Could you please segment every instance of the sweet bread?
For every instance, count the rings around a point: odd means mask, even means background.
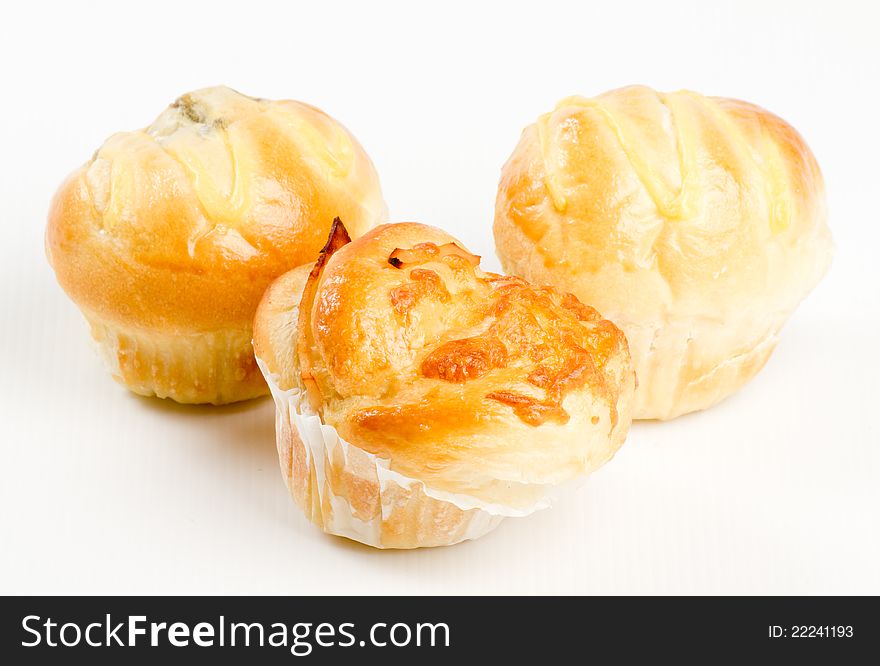
[[[253,99],[222,86],[184,94],[144,130],[113,134],[87,163],[66,179],[53,199],[48,220],[45,250],[61,285],[86,316],[93,336],[116,377],[135,393],[171,398],[184,403],[224,403],[262,395],[268,391],[251,353],[251,327],[256,306],[269,283],[288,270],[315,257],[336,215],[344,216],[354,236],[385,220],[385,210],[377,175],[366,153],[347,130],[320,110],[301,102]]]
[[[254,326],[254,349],[277,403],[277,442],[283,475],[296,502],[324,530],[378,547],[407,548],[450,544],[486,533],[505,516],[522,516],[548,504],[556,489],[606,463],[622,443],[629,427],[635,379],[624,335],[615,326],[573,296],[549,287],[536,288],[522,279],[481,271],[478,258],[442,230],[415,223],[383,225],[350,242],[342,223],[336,223],[317,263],[287,272],[268,289],[258,309]]]
[[[505,270],[539,284],[553,284],[597,308],[626,332],[639,380],[634,409],[635,418],[667,419],[712,405],[738,389],[761,369],[772,351],[787,317],[828,270],[832,243],[827,225],[823,180],[815,159],[801,136],[787,122],[747,102],[684,91],[666,94],[636,85],[591,98],[570,97],[525,129],[513,154],[503,168],[497,196],[494,229],[498,255]]]

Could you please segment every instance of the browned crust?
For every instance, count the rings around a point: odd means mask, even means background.
[[[493,369],[505,367],[508,361],[508,352],[503,343],[494,336],[488,335],[450,341],[441,345],[428,354],[422,362],[421,369],[422,376],[435,378],[454,383],[462,383],[480,377]]]
[[[299,362],[301,379],[306,389],[312,409],[319,413],[323,402],[320,387],[317,382],[312,371],[311,350],[313,339],[311,328],[311,312],[317,292],[317,287],[324,269],[332,255],[343,246],[352,241],[341,219],[337,216],[333,221],[327,240],[309,274],[299,305],[297,327],[297,347],[296,351]]]
[[[254,346],[270,372],[279,374],[282,389],[308,386],[317,415],[351,446],[389,461],[393,471],[421,481],[438,490],[463,493],[495,503],[517,506],[538,486],[560,482],[596,468],[610,458],[622,442],[629,424],[633,377],[624,337],[590,308],[557,291],[531,285],[520,279],[483,272],[457,253],[441,257],[426,245],[438,248],[454,240],[441,230],[412,223],[382,226],[347,244],[344,236],[328,243],[323,257],[272,288],[257,318],[272,318],[268,327],[257,321]],[[419,248],[435,258],[407,257],[409,266],[397,268],[387,261],[395,249]],[[402,287],[415,290],[419,284],[426,292],[395,299],[390,295]]]
[[[570,292],[625,330],[639,377],[635,418],[668,418],[707,407],[740,388],[756,371],[747,358],[766,358],[768,338],[775,338],[787,317],[827,270],[832,250],[825,210],[824,184],[816,160],[800,134],[780,117],[750,103],[689,92],[662,93],[636,85],[591,98],[569,98],[526,128],[501,174],[496,201],[494,231],[497,252],[504,270]]]
[[[480,263],[481,257],[473,254],[464,249],[454,242],[438,245],[429,242],[416,244],[411,248],[396,248],[389,257],[388,262],[396,268],[404,268],[411,264],[416,264],[431,260],[454,256],[460,257],[473,267],[477,267]]]
[[[325,239],[333,216],[345,218],[349,232],[356,238],[379,221],[382,206],[378,178],[364,150],[340,123],[310,105],[289,101],[263,101],[257,103],[237,93],[209,89],[184,95],[177,107],[189,123],[199,119],[205,104],[190,108],[193,99],[220,95],[223,101],[222,118],[206,120],[207,143],[236,139],[236,150],[248,168],[238,175],[242,189],[247,186],[246,205],[219,211],[205,208],[199,183],[211,183],[222,174],[208,153],[191,152],[198,158],[205,158],[204,171],[195,178],[181,157],[145,129],[113,134],[88,163],[77,169],[60,186],[49,208],[45,244],[48,258],[63,289],[80,308],[116,325],[176,333],[210,332],[227,327],[249,327],[262,294],[272,281],[287,271],[313,260]],[[322,168],[315,150],[328,151],[326,142],[311,140],[295,128],[302,126],[319,137],[351,144],[351,163],[345,175]],[[299,124],[284,124],[284,118],[295,118]]]

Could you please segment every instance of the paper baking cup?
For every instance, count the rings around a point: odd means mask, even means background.
[[[281,390],[275,376],[258,357],[257,362],[269,386],[276,405],[276,441],[282,473],[290,493],[308,517],[326,532],[379,548],[409,548],[449,545],[482,536],[498,526],[505,517],[527,515],[551,505],[563,487],[538,486],[540,499],[523,508],[490,503],[469,495],[446,492],[429,487],[426,482],[392,471],[389,460],[378,457],[342,439],[334,427],[326,424],[312,411],[304,393],[299,389]]]

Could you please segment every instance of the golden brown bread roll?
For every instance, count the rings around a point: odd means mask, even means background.
[[[831,256],[831,238],[827,227],[823,180],[814,157],[798,133],[784,121],[757,106],[733,99],[704,97],[694,92],[660,93],[638,86],[613,91],[592,99],[568,98],[526,130],[503,170],[497,197],[494,230],[498,253],[505,270],[540,284],[551,284],[570,291],[614,321],[627,335],[639,382],[634,417],[667,419],[712,405],[738,389],[764,366],[789,315],[826,272]]]
[[[268,391],[252,357],[251,327],[256,306],[269,283],[287,270],[313,259],[321,247],[335,215],[345,216],[355,236],[384,220],[385,209],[375,168],[355,138],[336,121],[307,103],[253,99],[223,86],[184,94],[144,130],[113,134],[88,162],[64,181],[51,204],[46,241],[47,255],[63,288],[82,310],[114,375],[135,393],[171,398],[184,403],[225,403],[262,395]]]
[[[283,476],[297,502],[322,529],[379,547],[406,548],[449,544],[484,534],[505,516],[524,515],[546,505],[554,487],[588,473],[607,461],[622,443],[628,429],[635,380],[624,336],[615,326],[570,295],[551,288],[536,288],[519,278],[487,273],[479,269],[479,260],[443,231],[414,222],[379,226],[351,243],[338,224],[317,263],[288,272],[269,287],[258,309],[254,327],[254,348],[278,404],[277,439]]]

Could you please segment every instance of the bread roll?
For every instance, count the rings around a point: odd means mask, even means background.
[[[253,346],[278,404],[278,446],[283,475],[298,505],[324,530],[379,547],[402,548],[445,545],[482,535],[506,516],[524,515],[547,505],[553,489],[594,470],[608,460],[621,445],[629,427],[634,375],[623,334],[591,308],[554,288],[535,288],[522,279],[483,272],[476,258],[445,232],[415,222],[380,226],[351,243],[337,224],[318,262],[283,275],[267,290],[256,315]]]
[[[713,405],[739,388],[759,371],[767,360],[789,315],[826,272],[831,256],[831,238],[827,227],[823,180],[814,157],[800,135],[783,120],[750,103],[684,91],[666,94],[638,86],[613,91],[592,99],[568,98],[527,128],[503,169],[497,196],[494,228],[497,250],[505,270],[540,284],[551,284],[574,293],[620,326],[627,335],[639,380],[634,411],[635,418],[668,419]]]
[[[336,121],[314,107],[296,101],[272,101],[247,97],[224,86],[184,94],[144,130],[113,134],[88,162],[65,180],[52,201],[46,238],[47,255],[62,287],[82,311],[115,377],[135,393],[171,398],[182,403],[226,403],[265,394],[268,390],[255,364],[251,346],[251,327],[256,306],[269,283],[284,272],[313,258],[320,249],[335,215],[345,216],[355,236],[384,220],[385,210],[374,166],[352,135]]]

